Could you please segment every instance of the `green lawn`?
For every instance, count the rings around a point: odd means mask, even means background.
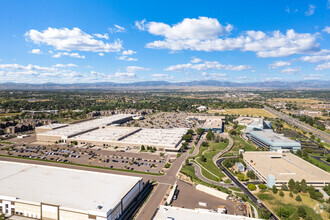
[[[270,191],[267,192],[259,193],[256,194],[258,198],[266,204],[266,206],[270,208],[277,215],[282,219],[299,219],[297,212],[298,207],[302,207],[306,210],[307,215],[305,219],[321,220],[323,218],[327,215],[325,211],[324,212],[325,216],[320,216],[322,215],[316,213],[313,209],[318,206],[316,200],[311,199],[307,193],[301,193],[297,194],[300,195],[302,199],[301,203],[295,200],[296,194],[293,198],[289,197],[289,192],[284,192],[284,197],[280,197],[278,193],[274,194]],[[283,216],[283,211],[280,210],[285,210],[286,214],[284,215]]]
[[[194,167],[191,165],[183,165],[180,171],[182,173],[189,177],[190,177],[191,181],[195,182],[196,183],[204,185],[210,187],[218,189],[220,191],[224,192],[228,194],[231,194],[231,191],[226,188],[219,186],[207,183],[201,180],[196,176]]]
[[[241,189],[234,187],[229,187],[229,189],[230,189],[237,192],[241,192]]]
[[[196,159],[198,163],[199,163],[205,168],[220,178],[225,177],[225,176],[221,171],[213,162],[213,157],[222,150],[226,148],[228,144],[224,143],[210,143],[210,146],[208,151],[205,151],[204,156],[206,158],[206,162],[201,161],[200,157]],[[214,178],[212,179],[216,178],[212,175]],[[212,149],[213,147],[213,150],[209,150]],[[205,177],[207,178],[206,175]]]
[[[328,172],[330,172],[330,166],[327,165],[316,159],[309,156],[308,158],[308,162],[309,162]]]
[[[195,146],[194,146],[189,150],[189,154],[192,154],[194,152]]]
[[[229,156],[238,155],[238,153],[239,149],[243,149],[245,151],[256,151],[257,149],[254,145],[247,142],[239,136],[237,136],[231,135],[234,141],[234,145],[232,149],[223,156]]]

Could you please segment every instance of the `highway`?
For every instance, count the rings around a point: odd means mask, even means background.
[[[330,135],[325,132],[322,131],[311,126],[300,121],[298,120],[300,119],[293,118],[283,113],[273,109],[266,106],[263,108],[268,111],[274,115],[295,126],[299,127],[299,128],[304,130],[307,132],[311,132],[317,137],[329,143],[330,143]]]
[[[243,184],[239,181],[224,167],[222,163],[226,158],[221,158],[216,161],[218,167],[221,168],[222,166],[222,171],[234,182],[236,186],[241,189],[243,193],[249,197],[249,199],[259,207],[264,208],[270,211],[271,212],[269,209],[260,202],[259,202],[258,198],[253,195],[247,188],[245,188]],[[272,213],[270,217],[270,219],[277,220],[279,219]]]

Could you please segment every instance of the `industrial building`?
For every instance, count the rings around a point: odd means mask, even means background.
[[[120,124],[131,120],[133,115],[125,114],[115,115],[108,117],[91,120],[86,121],[74,124],[57,124],[39,127],[36,131],[37,135],[37,141],[42,142],[49,142],[53,143],[60,140],[66,143],[76,142],[83,145],[87,144],[107,147],[111,146],[116,147],[122,147],[124,148],[129,147],[140,148],[142,145],[147,146],[155,147],[159,150],[174,151],[179,151],[181,146],[182,136],[187,133],[188,129],[186,128],[160,129],[153,129],[134,127],[125,127],[119,126]]]
[[[215,133],[223,133],[224,131],[224,125],[225,117],[223,116],[190,116],[185,119],[187,120],[194,120],[201,124],[201,128],[206,131],[211,130]]]
[[[273,132],[271,123],[270,121],[266,121],[262,118],[239,117],[236,120],[238,124],[242,125],[246,125],[245,131],[249,139],[256,145],[264,149],[269,149],[267,150],[274,151],[284,149],[292,150],[295,152],[302,148],[300,143],[285,137],[284,135]]]
[[[153,220],[187,220],[185,219],[194,220],[198,220],[202,219],[209,220],[217,220],[221,219],[230,220],[251,220],[256,218],[250,218],[250,217],[235,215],[223,214],[222,215],[221,210],[213,211],[215,210],[201,209],[190,209],[177,207],[169,206],[165,206],[161,205],[157,211],[156,215],[154,216]]]
[[[128,121],[132,119],[133,115],[129,114],[117,114],[119,115],[114,115],[109,117],[105,117],[92,120],[83,121],[78,123],[70,124],[66,126],[41,133],[37,134],[37,141],[56,142],[54,141],[62,140],[65,144],[67,141],[67,139],[78,135],[81,134],[101,128],[109,125],[116,124],[120,124]]]
[[[89,220],[93,219],[102,220],[107,220],[118,219],[141,192],[143,188],[142,178],[86,171],[71,169],[21,163],[8,162],[0,161],[0,211],[9,215],[17,215],[36,219],[59,220]]]
[[[330,174],[327,172],[300,158],[291,153],[287,150],[281,150],[273,152],[265,151],[261,151],[247,152],[243,153],[243,158],[249,170],[253,170],[256,175],[261,180],[268,184],[269,188],[273,185],[279,186],[283,184],[288,184],[289,180],[292,179],[296,181],[300,181],[303,179],[305,179],[308,185],[312,185],[316,187],[322,187],[329,183],[330,183]]]
[[[248,136],[252,142],[262,148],[265,148],[271,151],[274,151],[282,149],[292,150],[295,152],[300,149],[301,149],[301,144],[298,142],[290,139],[281,134],[276,133],[269,129],[270,130],[254,130],[250,131]]]

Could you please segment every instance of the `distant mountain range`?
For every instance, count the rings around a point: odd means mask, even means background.
[[[211,87],[236,88],[252,88],[275,89],[330,89],[330,81],[324,81],[316,80],[288,82],[278,81],[251,82],[245,83],[230,82],[226,81],[205,80],[200,81],[178,82],[173,83],[165,81],[145,81],[130,83],[115,83],[111,82],[89,83],[58,84],[54,83],[37,84],[19,83],[0,83],[0,90],[104,90],[133,89],[137,90],[148,89],[178,89],[201,88],[206,89]]]

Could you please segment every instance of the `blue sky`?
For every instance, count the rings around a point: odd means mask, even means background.
[[[158,80],[172,81],[213,80],[242,82],[265,81],[329,80],[330,62],[330,0],[307,1],[303,0],[251,1],[207,1],[131,1],[123,0],[103,1],[65,0],[61,1],[41,0],[20,1],[14,0],[0,0],[0,82],[57,83],[100,82],[128,82]]]

